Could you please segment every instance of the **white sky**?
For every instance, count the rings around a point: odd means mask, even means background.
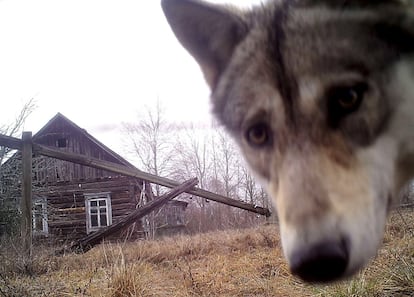
[[[158,96],[166,110],[166,116],[176,121],[210,122],[209,92],[199,69],[195,62],[177,42],[164,17],[158,0],[0,0],[0,124],[6,123],[14,118],[23,103],[34,97],[38,107],[26,124],[25,130],[35,133],[51,118],[59,111],[63,114],[117,152],[123,154],[120,127],[122,122],[136,120],[138,111],[146,105],[153,105]],[[214,2],[225,2],[244,6],[260,2],[260,0],[215,0]]]

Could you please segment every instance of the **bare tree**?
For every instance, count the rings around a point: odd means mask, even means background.
[[[32,113],[36,108],[36,102],[34,98],[33,98],[23,104],[23,105],[16,116],[14,120],[10,123],[0,123],[0,133],[8,136],[17,137],[22,131],[24,124],[27,119]],[[9,147],[0,146],[0,166],[9,157],[12,151]]]
[[[124,124],[124,130],[128,136],[131,150],[140,162],[143,169],[154,174],[171,177],[178,180],[184,180],[195,177],[199,179],[199,187],[217,193],[233,198],[260,205],[258,201],[260,194],[260,189],[246,169],[241,161],[241,156],[229,135],[222,129],[218,127],[211,129],[200,128],[195,126],[172,125],[167,122],[158,101],[156,107],[152,109],[146,109],[146,113],[134,124]],[[219,203],[210,203],[207,199],[195,197],[187,197],[190,203],[186,212],[188,226],[192,231],[197,232],[234,227],[240,227],[246,224],[251,225],[257,221],[254,214],[250,214]],[[160,195],[159,186],[156,186],[156,194]]]
[[[215,191],[219,192],[234,199],[239,199],[249,203],[266,207],[268,203],[265,191],[263,189],[252,175],[243,160],[241,155],[233,141],[225,131],[221,130],[217,130],[217,134],[212,139],[212,157],[211,184],[215,187]],[[218,216],[223,228],[250,226],[255,225],[263,221],[257,215],[236,209],[227,207],[223,205],[217,205],[214,211],[216,218]]]
[[[137,123],[123,123],[123,130],[128,137],[129,154],[130,153],[139,160],[142,169],[150,173],[161,176],[169,176],[171,161],[174,156],[174,152],[170,132],[175,127],[166,121],[164,111],[159,100],[158,100],[155,107],[151,108],[149,107],[145,108],[145,112],[140,114]],[[161,187],[157,184],[155,187],[155,193],[158,197],[161,193]]]
[[[208,184],[209,172],[211,165],[210,151],[207,132],[203,129],[199,129],[193,125],[186,127],[182,126],[176,145],[176,153],[177,157],[175,161],[173,174],[174,178],[183,179],[187,179],[197,177],[199,181],[199,187],[203,189],[208,189]],[[187,217],[189,225],[197,226],[194,231],[206,231],[205,228],[209,224],[206,224],[209,208],[207,206],[208,201],[203,198],[192,198],[192,202],[187,211]]]
[[[177,156],[173,176],[177,178],[187,179],[196,176],[200,181],[199,185],[204,189],[254,204],[262,205],[262,196],[263,192],[249,172],[245,165],[231,138],[220,128],[205,130],[190,126],[181,130],[179,140],[176,146]],[[194,198],[187,209],[188,227],[192,232],[202,232],[217,229],[236,227],[250,226],[260,222],[255,215],[218,203],[211,203],[206,199]]]
[[[0,236],[4,233],[12,234],[18,231],[19,224],[18,224],[20,215],[17,206],[21,195],[20,180],[21,177],[19,173],[21,170],[21,159],[17,158],[9,161],[6,167],[6,162],[14,151],[7,147],[0,146]],[[33,98],[23,104],[23,105],[15,117],[14,120],[9,123],[0,123],[0,133],[9,136],[16,137],[20,136],[26,120],[36,108],[35,100]]]
[[[237,187],[239,186],[240,176],[240,161],[241,157],[239,153],[236,149],[232,139],[230,137],[225,131],[221,130],[217,130],[217,134],[212,138],[213,168],[214,175],[216,179],[221,180],[224,186],[224,195],[231,197],[232,196],[237,196]]]
[[[164,110],[158,99],[154,107],[146,107],[143,113],[139,114],[139,120],[135,123],[123,123],[123,132],[127,135],[128,139],[129,152],[139,161],[142,170],[160,176],[168,176],[170,172],[170,168],[174,154],[173,146],[171,140],[171,132],[175,126],[166,121]],[[153,212],[144,218],[144,223],[147,228],[148,234],[152,239],[155,235],[156,229],[156,221],[158,213]],[[163,188],[159,185],[155,184],[153,188],[156,196],[162,195]],[[144,197],[143,203],[148,203],[152,197]]]
[[[175,137],[176,144],[175,142],[176,159],[174,160],[174,164],[172,172],[173,176],[180,179],[185,179],[197,177],[199,181],[199,187],[205,189],[211,164],[210,155],[210,148],[209,148],[207,132],[199,129],[193,125],[188,126],[181,126],[180,133]]]

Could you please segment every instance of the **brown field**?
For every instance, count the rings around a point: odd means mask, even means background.
[[[395,212],[389,221],[383,247],[372,264],[353,279],[328,286],[308,286],[290,276],[280,250],[280,244],[276,226],[264,226],[252,229],[224,231],[190,236],[183,236],[154,241],[144,241],[120,244],[103,244],[84,254],[69,254],[60,257],[54,256],[51,248],[35,248],[33,260],[24,261],[15,245],[9,241],[3,240],[0,246],[0,296],[244,296],[414,296],[414,211],[403,211],[401,215]]]

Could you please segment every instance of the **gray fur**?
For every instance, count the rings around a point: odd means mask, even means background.
[[[211,88],[214,113],[237,141],[253,171],[263,180],[273,201],[277,207],[280,220],[283,247],[289,263],[295,250],[314,243],[333,233],[347,235],[351,251],[350,260],[345,275],[350,275],[364,265],[375,253],[382,238],[386,213],[400,187],[412,177],[414,160],[413,117],[407,113],[414,112],[413,84],[414,80],[414,8],[403,1],[312,0],[270,1],[249,11],[227,6],[215,5],[193,0],[163,0],[162,4],[168,20],[181,43],[197,60]],[[359,100],[349,109],[344,108],[341,96],[345,97],[351,92]],[[250,136],[264,132],[267,140],[259,145],[252,145]],[[373,227],[363,231],[358,230],[358,224],[366,224]]]

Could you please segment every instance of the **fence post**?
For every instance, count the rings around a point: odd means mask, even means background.
[[[31,257],[32,253],[32,132],[23,132],[22,137],[22,189],[21,210],[22,214],[21,221],[21,228],[22,244],[25,256]]]

